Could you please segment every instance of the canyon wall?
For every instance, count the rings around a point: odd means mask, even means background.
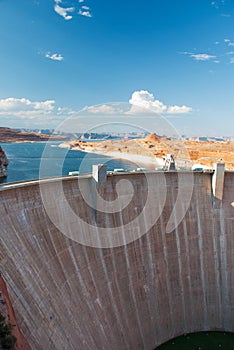
[[[215,198],[212,192],[212,173],[193,173],[193,184],[190,201],[182,221],[178,221],[171,233],[166,228],[177,198],[179,189],[179,180],[176,171],[162,174],[156,173],[149,174],[152,193],[155,189],[147,214],[148,218],[152,217],[161,210],[157,220],[145,234],[139,234],[140,228],[135,225],[128,225],[143,209],[147,200],[147,181],[144,174],[123,174],[115,176],[108,176],[107,182],[100,187],[101,196],[111,202],[116,199],[118,183],[130,182],[134,191],[132,200],[126,208],[114,213],[102,213],[92,208],[84,201],[76,178],[64,179],[61,185],[67,202],[75,214],[91,225],[98,227],[114,228],[117,232],[138,237],[124,245],[103,248],[84,245],[72,238],[75,231],[81,233],[83,226],[75,225],[61,210],[60,219],[67,231],[67,235],[59,231],[58,224],[49,217],[42,202],[40,185],[36,182],[21,186],[6,186],[0,192],[0,268],[6,282],[17,319],[23,333],[33,350],[55,349],[152,350],[169,339],[182,334],[196,331],[217,330],[234,331],[234,209],[233,204],[234,172],[225,172],[222,201]],[[59,182],[47,180],[42,183],[43,190],[54,205],[53,211],[63,207],[58,194],[61,188]],[[93,192],[93,183],[90,177],[80,179],[87,191]],[[182,173],[182,182],[185,187],[191,180],[189,173]],[[161,202],[158,193],[165,194],[165,201]],[[184,200],[182,196],[180,205],[183,206]],[[162,175],[165,181],[162,189]]]

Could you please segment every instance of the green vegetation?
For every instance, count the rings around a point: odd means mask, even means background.
[[[197,333],[187,334],[173,339],[162,345],[157,348],[157,350],[215,350],[234,350],[234,333],[220,332],[201,332]]]
[[[0,312],[0,350],[12,350],[15,348],[16,340],[15,336],[13,335],[12,334],[12,330],[14,326],[5,322],[5,318]]]

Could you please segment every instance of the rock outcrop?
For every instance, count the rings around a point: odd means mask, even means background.
[[[57,135],[51,135],[43,134],[32,132],[28,132],[4,127],[0,127],[0,142],[30,142],[45,141],[49,140],[54,141],[66,140],[68,138],[61,136]]]
[[[8,176],[7,175],[7,173],[6,168],[8,164],[8,160],[6,155],[1,146],[0,147],[0,178]]]

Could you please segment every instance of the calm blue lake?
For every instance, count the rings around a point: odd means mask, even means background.
[[[8,170],[7,168],[8,177],[2,181],[3,183],[34,179],[41,177],[54,176],[67,175],[69,171],[74,171],[78,170],[82,173],[90,173],[92,169],[92,165],[95,164],[106,163],[108,172],[118,168],[123,168],[127,170],[135,169],[137,166],[130,162],[116,159],[109,158],[104,156],[77,151],[64,149],[58,147],[59,142],[37,142],[35,143],[2,143],[1,145],[9,160]]]

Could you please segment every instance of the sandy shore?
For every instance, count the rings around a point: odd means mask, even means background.
[[[97,151],[97,152],[92,150],[92,153],[98,153],[96,154],[106,155],[104,156],[130,161],[140,166],[140,165],[144,165],[148,166],[161,167],[165,164],[164,163],[161,158],[154,158],[152,157],[135,154],[133,154],[122,152],[107,152]]]
[[[108,157],[125,160],[129,161],[136,164],[139,167],[143,165],[145,166],[154,167],[161,167],[164,165],[164,161],[160,158],[156,158],[148,156],[146,156],[124,152],[111,151],[107,151],[104,149],[100,147],[95,148],[87,146],[83,146],[82,148],[80,147],[73,147],[72,150],[77,150],[82,151],[88,153],[92,153],[102,155]],[[64,148],[69,148],[70,150],[70,145],[67,143],[63,143],[59,145],[59,147]]]

